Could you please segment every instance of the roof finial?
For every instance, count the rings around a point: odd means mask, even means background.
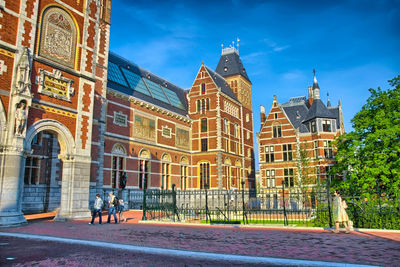
[[[331,107],[331,103],[329,97],[329,92],[327,92],[327,107]]]
[[[222,54],[223,51],[223,44],[221,44],[222,53],[221,51]]]
[[[237,36],[237,51],[239,55],[239,44],[240,40]]]

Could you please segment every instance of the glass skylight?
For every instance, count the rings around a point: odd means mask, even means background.
[[[181,109],[184,109],[184,107],[180,100],[175,92],[165,87],[162,87],[165,93],[168,97],[172,105]]]
[[[135,91],[136,91],[140,92],[149,96],[151,96],[151,95],[143,81],[140,76],[124,68],[122,68],[122,70],[128,82],[130,87]]]
[[[148,89],[150,90],[152,95],[154,98],[169,104],[171,104],[166,96],[159,85],[146,78],[143,78],[143,79],[147,85]]]
[[[124,86],[128,87],[128,85],[125,80],[118,66],[118,65],[115,64],[109,61],[108,68],[107,78],[112,81]]]

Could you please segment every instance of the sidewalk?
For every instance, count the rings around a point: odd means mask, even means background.
[[[326,230],[312,228],[308,229],[282,228],[250,227],[170,224],[148,223],[139,223],[142,213],[138,211],[129,211],[124,214],[129,219],[127,223],[98,225],[96,220],[96,225],[88,225],[89,219],[85,220],[66,222],[57,222],[45,220],[33,220],[26,226],[15,228],[0,229],[3,232],[12,232],[36,234],[85,240],[92,240],[134,245],[196,251],[256,256],[290,258],[295,259],[303,259],[392,266],[400,266],[399,252],[400,248],[400,231],[391,232],[379,231],[368,231],[354,232],[350,234],[334,234]],[[106,222],[106,215],[102,222]]]

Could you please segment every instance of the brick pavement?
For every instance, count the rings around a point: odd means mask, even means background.
[[[34,221],[23,227],[16,228],[0,229],[3,231],[41,234],[46,235],[112,242],[145,246],[160,247],[199,251],[247,255],[277,257],[355,263],[373,264],[389,266],[400,266],[400,232],[382,232],[378,231],[356,232],[348,235],[344,234],[334,234],[328,231],[319,229],[292,229],[253,227],[211,226],[193,226],[138,223],[141,217],[141,213],[137,211],[132,211],[125,214],[130,218],[127,223],[99,225],[88,225],[88,220],[66,222],[40,221]]]

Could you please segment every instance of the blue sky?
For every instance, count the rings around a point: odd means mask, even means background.
[[[360,110],[369,95],[368,88],[388,88],[388,80],[400,74],[400,0],[358,1],[325,0],[315,1],[299,1],[295,0],[279,1],[242,1],[238,0],[224,1],[189,1],[113,0],[112,5],[110,50],[114,52],[185,89],[190,88],[202,61],[208,66],[215,69],[221,54],[221,44],[228,46],[238,37],[240,41],[240,55],[252,84],[252,89],[254,120],[254,132],[260,131],[260,105],[265,105],[267,112],[271,105],[273,95],[277,95],[279,103],[285,103],[290,97],[307,95],[307,86],[312,84],[313,76],[312,69],[316,68],[322,101],[326,102],[328,92],[333,106],[341,99],[346,131],[352,131],[350,119]]]

